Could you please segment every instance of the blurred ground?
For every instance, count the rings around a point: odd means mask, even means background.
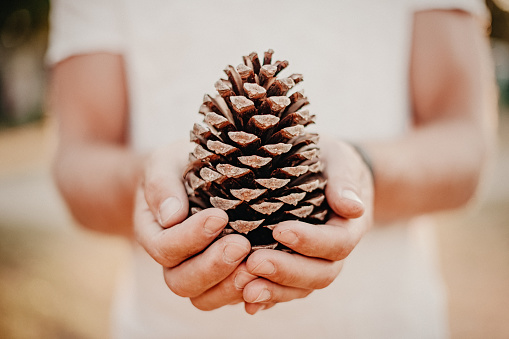
[[[129,246],[121,240],[92,233],[74,227],[52,183],[49,168],[54,142],[54,127],[48,122],[0,132],[0,338],[107,338],[108,329],[109,305],[114,287],[115,276],[126,260]]]
[[[54,144],[52,123],[47,121],[44,123],[0,132],[0,338],[106,338],[108,331],[108,308],[114,288],[115,276],[127,261],[128,245],[121,240],[90,233],[73,226],[51,181],[49,163]],[[449,291],[452,338],[509,338],[509,115],[506,111],[500,122],[500,148],[493,176],[478,204],[470,209],[437,215],[439,241],[442,267]]]
[[[476,205],[467,210],[452,212],[437,216],[438,223],[437,227],[442,269],[448,288],[450,304],[451,330],[454,338],[509,338],[509,111],[507,110],[501,114],[499,129],[499,148],[492,173]]]

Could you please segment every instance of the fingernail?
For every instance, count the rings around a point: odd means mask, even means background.
[[[290,230],[285,230],[281,232],[280,231],[277,235],[276,233],[276,240],[285,244],[294,244],[298,239],[297,235],[292,231]]]
[[[234,279],[234,284],[236,288],[240,290],[244,289],[245,286],[255,278],[255,277],[247,272],[243,271],[239,271],[236,275]]]
[[[346,199],[354,201],[362,205],[364,205],[362,201],[358,196],[356,193],[351,190],[343,190],[341,194],[342,197]]]
[[[254,268],[252,273],[259,275],[270,275],[274,273],[276,269],[274,265],[269,261],[267,260],[263,260],[261,263]]]
[[[265,289],[263,289],[258,296],[254,301],[253,303],[256,303],[263,302],[267,301],[271,299],[271,293],[269,290]]]
[[[206,233],[213,234],[217,233],[219,230],[223,229],[226,224],[227,220],[224,219],[219,217],[211,216],[206,219],[204,226]]]
[[[248,253],[248,249],[246,247],[236,243],[230,243],[224,248],[223,255],[223,260],[227,263],[231,264],[236,262],[242,259]]]
[[[178,212],[179,212],[182,207],[182,202],[176,197],[170,197],[163,201],[160,206],[159,211],[159,216],[158,220],[161,226],[162,226],[174,215]]]

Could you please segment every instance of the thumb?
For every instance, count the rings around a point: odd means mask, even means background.
[[[155,151],[147,162],[143,184],[144,194],[148,206],[155,218],[162,227],[170,227],[184,220],[188,214],[188,199],[182,177],[182,172],[179,159],[175,159],[175,147],[166,147]]]
[[[333,142],[334,148],[329,144],[324,144],[325,151],[324,153],[326,166],[325,171],[328,181],[325,191],[326,197],[329,204],[333,211],[338,215],[345,218],[359,218],[364,214],[366,207],[365,202],[359,197],[362,197],[364,180],[362,180],[366,173],[365,165],[360,158],[358,154],[349,144],[342,142]]]
[[[340,216],[349,219],[361,217],[364,214],[365,206],[363,202],[359,197],[358,193],[350,185],[342,183],[339,178],[329,178],[329,182],[325,191],[327,200],[330,206],[335,213]]]

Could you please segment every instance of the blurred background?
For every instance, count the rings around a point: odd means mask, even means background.
[[[44,113],[46,71],[44,64],[44,55],[47,43],[49,0],[7,0],[0,3],[0,338],[106,338],[108,333],[108,314],[116,277],[127,263],[128,245],[123,240],[88,232],[77,227],[69,216],[52,183],[50,171],[51,158],[56,144],[54,118]],[[486,1],[493,20],[490,34],[500,94],[499,146],[491,174],[477,200],[468,208],[436,215],[441,265],[449,293],[452,338],[509,338],[509,0]]]

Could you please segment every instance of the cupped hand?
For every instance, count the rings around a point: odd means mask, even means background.
[[[183,169],[187,160],[186,146],[182,144],[173,144],[155,151],[147,162],[143,178],[136,194],[134,217],[135,233],[137,240],[155,261],[164,267],[164,279],[170,290],[180,296],[189,298],[198,309],[211,310],[229,304],[242,302],[242,290],[246,284],[257,277],[248,272],[243,260],[249,253],[251,248],[248,239],[239,235],[229,235],[213,242],[228,222],[228,216],[223,210],[213,208],[204,210],[188,218],[188,199],[182,179]]]
[[[326,287],[334,281],[342,269],[344,259],[348,256],[373,223],[373,179],[367,166],[355,149],[349,144],[331,139],[322,138],[321,147],[322,160],[325,164],[325,174],[328,179],[325,195],[334,213],[329,221],[324,225],[313,225],[295,221],[282,222],[273,229],[274,238],[294,251],[293,253],[270,250],[258,250],[248,257],[246,264],[247,271],[251,274],[260,277],[250,282],[244,287],[243,296],[247,313],[253,314],[260,310],[269,308],[278,303],[308,296],[312,291]]]

